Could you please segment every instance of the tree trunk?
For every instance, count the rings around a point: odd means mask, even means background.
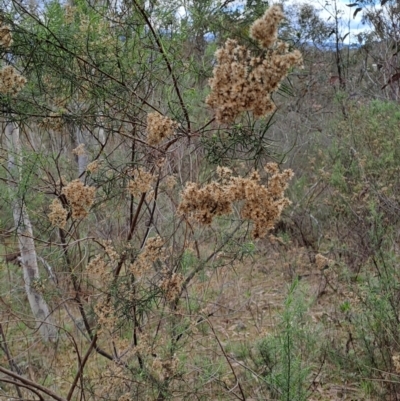
[[[78,152],[77,155],[78,171],[78,175],[82,182],[86,181],[85,180],[85,175],[88,163],[87,149],[85,147],[82,152]],[[84,128],[76,127],[76,136],[75,138],[77,147],[82,144],[86,146],[87,144],[85,140],[87,135],[85,135],[85,133]]]
[[[21,177],[22,157],[22,152],[20,140],[19,129],[15,123],[7,122],[5,129],[5,134],[8,156],[8,172],[10,180],[10,186],[11,202],[14,221],[17,231],[18,240],[26,292],[31,309],[37,325],[44,340],[47,341],[55,341],[57,337],[57,329],[52,322],[50,314],[49,308],[41,293],[35,288],[35,284],[40,279],[37,261],[37,257],[33,235],[32,226],[27,211],[25,207],[23,194],[19,193],[18,189]]]

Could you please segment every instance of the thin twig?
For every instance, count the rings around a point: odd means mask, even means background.
[[[91,353],[95,346],[97,339],[97,334],[95,334],[91,343],[80,365],[77,373],[72,384],[68,394],[67,397],[67,401],[70,401],[72,397],[74,390],[76,387],[79,378],[82,378],[83,370],[86,363]]]
[[[180,105],[184,114],[187,125],[187,128],[190,133],[191,129],[191,125],[189,115],[187,109],[185,105],[179,89],[177,80],[162,44],[151,23],[144,9],[140,6],[136,0],[134,0],[135,5],[139,11],[142,15],[152,34],[155,40],[161,54],[164,60],[173,80],[174,87],[178,97]]]
[[[13,372],[1,366],[0,367],[0,372],[17,380],[29,387],[31,387],[40,391],[46,394],[52,398],[58,401],[69,401],[64,398],[59,396],[55,393],[49,389],[43,386]],[[0,381],[2,381],[1,377]]]
[[[20,373],[19,369],[11,355],[9,351],[4,331],[3,330],[2,324],[0,322],[0,333],[3,341],[3,345],[2,347],[5,353],[11,370],[16,371],[19,375]],[[22,394],[20,389],[17,384],[15,384],[17,393],[20,398],[22,398]]]
[[[216,333],[213,326],[209,320],[210,319],[206,319],[212,331],[225,358],[228,363],[236,381],[236,384],[239,388],[242,398],[238,397],[233,391],[231,391],[235,396],[243,401],[247,400],[246,399],[246,398],[239,380],[227,354],[226,353]]]

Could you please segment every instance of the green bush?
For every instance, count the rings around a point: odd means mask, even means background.
[[[311,302],[306,302],[298,281],[294,281],[289,290],[282,310],[279,317],[279,322],[275,328],[275,333],[263,339],[258,345],[259,358],[258,362],[262,372],[261,374],[268,389],[273,399],[284,401],[307,401],[311,395],[310,386],[313,370],[318,365],[318,354],[322,348],[316,347],[318,335],[316,327],[309,324],[311,319],[307,315]]]

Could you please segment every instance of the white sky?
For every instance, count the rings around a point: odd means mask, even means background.
[[[351,0],[336,0],[336,7],[341,13],[341,35],[345,36],[350,30],[350,34],[345,39],[344,43],[348,44],[357,42],[357,35],[360,33],[370,31],[370,26],[361,24],[362,12],[358,13],[354,19],[353,16],[356,7],[348,7],[345,5],[354,2]],[[334,4],[335,0],[308,0],[310,1],[302,0],[273,0],[269,3],[284,3],[286,7],[295,4],[303,4],[301,3],[312,4],[319,12],[321,19],[328,20],[331,16],[330,21],[333,21],[334,9]],[[245,4],[245,0],[237,0],[231,3],[231,6],[239,8]],[[177,13],[183,16],[185,13],[184,7],[180,7]],[[330,3],[330,5],[326,5],[326,3]],[[200,0],[193,0],[196,1]]]
[[[348,31],[350,33],[343,42],[347,44],[357,42],[357,34],[364,32],[368,32],[371,28],[367,25],[363,25],[361,21],[362,17],[362,10],[353,19],[353,15],[357,7],[347,7],[346,5],[354,2],[351,0],[336,0],[336,7],[341,13],[341,33],[343,37]],[[284,0],[286,5],[295,4],[312,4],[319,12],[319,14],[322,19],[327,21],[331,16],[330,21],[333,21],[334,10],[335,10],[334,6],[335,0],[328,1],[322,0],[314,0],[310,1],[300,0]],[[275,1],[273,2],[279,3],[279,1]],[[330,5],[326,5],[326,3],[330,3]]]

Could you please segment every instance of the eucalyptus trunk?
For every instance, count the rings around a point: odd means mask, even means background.
[[[21,174],[22,162],[23,162],[19,128],[15,123],[7,122],[5,128],[5,134],[8,156],[8,167],[10,194],[14,223],[16,228],[23,272],[26,294],[36,323],[44,340],[47,341],[55,341],[57,337],[57,330],[51,319],[49,308],[41,292],[37,290],[40,276],[38,266],[32,227],[24,202],[24,197],[20,190]]]
[[[85,149],[81,152],[78,152],[77,155],[78,171],[78,175],[82,182],[86,181],[85,180],[85,175],[88,163],[88,157],[86,153],[87,149]],[[76,139],[76,146],[78,146],[82,144],[87,145],[86,140],[87,135],[83,128],[77,127],[75,132],[76,134],[75,141]]]

